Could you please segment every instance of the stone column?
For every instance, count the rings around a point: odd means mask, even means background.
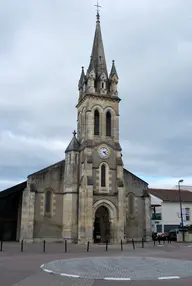
[[[125,196],[124,187],[123,170],[123,165],[121,161],[121,164],[117,166],[117,180],[118,198],[118,242],[120,242],[122,238],[123,240],[124,238],[124,234],[125,218],[124,213],[125,215]]]
[[[85,201],[86,190],[82,187],[84,186],[80,186],[79,191],[79,204],[78,225],[78,243],[80,244],[85,242],[85,207],[86,199]],[[84,181],[84,178],[83,179]]]
[[[85,229],[85,238],[86,242],[92,242],[93,238],[93,186],[87,186],[86,197],[86,211],[85,213],[86,217],[85,224],[86,222]]]
[[[27,187],[25,190],[24,189],[22,200],[21,222],[20,239],[20,241],[23,240],[26,242],[33,242],[34,234],[34,226],[35,208],[35,192],[31,192],[30,190],[29,183]]]
[[[78,217],[77,210],[77,194],[73,193],[69,194],[64,194],[63,197],[63,223],[62,238],[68,240],[68,242],[72,242],[76,243],[77,241],[77,215]]]
[[[92,242],[93,236],[93,188],[92,186],[88,186],[85,188],[80,187],[79,194],[79,214],[78,233],[78,243],[85,243],[88,241]]]
[[[151,199],[149,195],[147,193],[144,197],[145,216],[144,223],[145,237],[146,241],[150,241],[152,239],[151,235],[152,237],[152,233],[151,216]]]
[[[124,239],[124,226],[125,222],[124,209],[124,203],[125,205],[124,196],[124,187],[119,187],[118,190],[118,223],[119,221],[118,226],[119,226],[118,231],[118,242],[119,242]]]

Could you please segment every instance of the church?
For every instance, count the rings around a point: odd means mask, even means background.
[[[99,12],[97,12],[96,21],[96,26],[90,62],[87,70],[82,69],[78,85],[79,96],[77,102],[77,132],[73,132],[72,139],[65,151],[65,158],[51,166],[28,175],[27,181],[0,192],[0,208],[1,228],[0,232],[3,240],[23,240],[27,242],[39,242],[45,239],[48,242],[62,241],[66,239],[72,243],[85,243],[89,241],[95,243],[103,243],[107,240],[111,243],[118,243],[122,240],[126,242],[132,239],[139,240],[151,240],[151,214],[150,197],[148,191],[148,184],[124,168],[122,157],[122,151],[119,139],[119,105],[121,100],[118,93],[118,85],[119,79],[114,60],[109,74],[108,72],[102,37]]]

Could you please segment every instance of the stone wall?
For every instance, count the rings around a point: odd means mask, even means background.
[[[31,175],[28,178],[28,183],[33,191],[35,192],[35,203],[34,207],[35,211],[34,218],[34,232],[33,230],[34,241],[40,241],[44,239],[48,241],[55,241],[62,240],[62,227],[63,223],[62,219],[63,215],[63,189],[64,167],[64,161],[62,161],[49,167]],[[51,210],[50,214],[45,214],[45,194],[47,190],[50,190],[52,194],[51,201]]]
[[[23,240],[27,242],[33,242],[34,232],[34,226],[35,208],[35,193],[30,191],[29,183],[28,185],[27,183],[27,188],[23,191],[22,204],[21,221],[20,240]]]
[[[148,219],[148,201],[143,196],[144,190],[147,190],[148,184],[133,174],[128,171],[124,169],[125,194],[126,196],[126,208],[125,215],[126,219],[125,226],[125,236],[127,241],[134,239],[139,241],[146,237],[146,233],[149,234],[150,222]]]

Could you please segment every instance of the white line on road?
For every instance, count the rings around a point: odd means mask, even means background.
[[[132,279],[128,278],[117,278],[109,277],[105,277],[104,280],[117,281],[129,281]]]
[[[158,280],[163,280],[176,279],[180,279],[180,277],[178,276],[170,276],[166,277],[158,277]]]
[[[54,273],[52,271],[47,269],[44,269],[42,270],[48,273]]]
[[[59,275],[73,278],[79,278],[81,277],[77,275],[69,274],[62,273]]]
[[[44,264],[43,264],[39,267],[42,268],[44,267]]]

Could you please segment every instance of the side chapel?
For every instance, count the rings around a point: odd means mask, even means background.
[[[114,60],[110,73],[108,73],[100,25],[100,16],[97,12],[96,27],[91,57],[87,72],[82,68],[81,74],[78,86],[79,94],[77,105],[77,114],[78,120],[77,135],[74,131],[72,139],[65,151],[65,159],[53,165],[28,176],[27,181],[23,183],[22,197],[18,214],[17,231],[17,239],[23,239],[27,242],[37,242],[45,239],[49,241],[61,241],[65,239],[73,243],[84,243],[88,241],[98,243],[105,242],[107,238],[110,243],[117,243],[122,239],[126,242],[133,238],[137,240],[149,240],[151,236],[150,203],[150,197],[148,193],[148,184],[127,170],[123,167],[122,152],[119,140],[119,104],[121,100],[118,94],[118,85],[119,79]]]

